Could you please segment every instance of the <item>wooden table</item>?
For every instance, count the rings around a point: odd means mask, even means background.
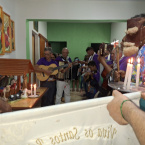
[[[11,106],[13,111],[14,110],[20,110],[33,108],[38,102],[42,97],[47,90],[49,88],[41,87],[37,89],[36,92],[38,96],[39,94],[39,97],[35,98],[29,98],[29,97],[25,99],[19,99],[15,101],[10,101],[9,103]]]

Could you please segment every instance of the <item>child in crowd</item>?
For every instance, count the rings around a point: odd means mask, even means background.
[[[73,65],[72,70],[72,78],[73,86],[72,91],[75,91],[75,84],[76,86],[76,90],[78,93],[79,89],[79,83],[80,71],[79,73],[80,64],[78,63],[79,59],[78,57],[75,57],[74,62],[75,62],[77,63]]]
[[[81,78],[80,85],[81,92],[82,94],[83,90],[87,89],[85,81],[84,76],[88,69],[88,66],[86,64],[82,64],[81,68],[80,69],[81,73],[81,77],[79,78]],[[85,55],[84,60],[87,64],[88,63],[89,57],[88,55]]]

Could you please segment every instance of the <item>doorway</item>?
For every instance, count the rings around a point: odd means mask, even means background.
[[[65,41],[49,41],[50,44],[54,53],[58,53],[61,54],[63,48],[66,47],[67,47],[67,42]]]

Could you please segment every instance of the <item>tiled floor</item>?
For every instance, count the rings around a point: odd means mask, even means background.
[[[86,99],[86,97],[83,97],[83,94],[86,92],[82,92],[78,91],[80,92],[75,91],[71,91],[71,102],[80,101]],[[35,107],[35,108],[40,107],[41,107],[41,102],[39,102]],[[63,102],[61,104],[65,103],[64,102],[64,100],[62,98]]]
[[[83,95],[84,93],[85,92],[81,93],[79,90],[79,92],[75,91],[71,91],[71,102],[79,101],[84,99],[84,97],[82,97],[82,93]]]
[[[75,91],[71,91],[70,96],[71,94],[71,102],[79,101],[87,99],[85,98],[87,97],[83,97],[83,94],[86,92],[82,92],[78,91],[80,92]],[[64,102],[64,98],[62,98],[62,105]]]

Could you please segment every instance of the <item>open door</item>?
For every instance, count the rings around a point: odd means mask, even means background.
[[[48,40],[43,36],[44,35],[39,34],[40,42],[40,58],[44,57],[44,48],[46,47],[50,47]]]
[[[51,45],[52,49],[54,53],[57,53],[61,54],[63,48],[66,47],[67,47],[67,42],[65,41],[49,41],[49,42]]]

